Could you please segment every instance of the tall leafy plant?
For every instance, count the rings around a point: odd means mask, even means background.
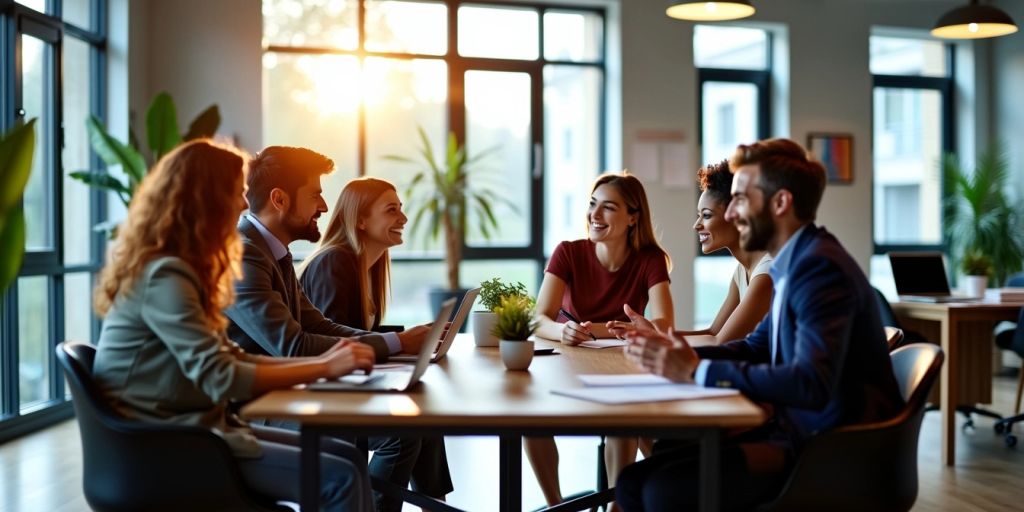
[[[436,241],[443,229],[448,286],[451,291],[459,288],[463,242],[467,226],[466,220],[468,215],[475,215],[478,221],[476,227],[485,240],[489,240],[498,226],[494,212],[496,203],[502,203],[517,211],[513,204],[498,194],[488,183],[488,174],[478,163],[494,149],[484,151],[473,156],[468,156],[464,146],[459,145],[454,134],[449,132],[445,153],[441,155],[435,155],[432,144],[422,127],[417,127],[420,145],[417,149],[417,157],[390,155],[383,157],[388,160],[416,165],[418,169],[408,184],[407,195],[413,217],[410,230],[417,234],[426,221],[423,239]]]
[[[129,144],[119,141],[111,135],[101,121],[92,115],[86,122],[91,146],[106,166],[97,170],[81,170],[70,173],[71,177],[88,185],[113,192],[125,206],[129,204],[138,185],[145,176],[152,164],[184,141],[213,136],[220,124],[219,107],[211,105],[198,115],[190,124],[188,131],[183,134],[179,133],[176,108],[172,98],[164,91],[154,98],[147,111],[146,120],[146,139],[151,160],[147,160],[133,136]],[[111,174],[110,169],[121,167],[124,175],[123,179]]]
[[[972,172],[962,166],[955,154],[945,154],[943,161],[943,171],[946,196],[943,203],[943,217],[946,235],[952,247],[954,259],[959,262],[967,255],[979,253],[988,257],[992,264],[994,277],[1000,285],[1008,276],[1020,270],[1024,259],[1024,212],[1009,200],[1005,192],[1010,175],[1007,156],[998,145],[994,145],[979,156]]]
[[[0,296],[16,278],[23,259],[26,236],[25,222],[22,199],[31,171],[35,145],[35,118],[22,125],[16,127],[0,139]]]

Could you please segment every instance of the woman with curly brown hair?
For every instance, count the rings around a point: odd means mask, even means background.
[[[346,339],[319,357],[281,359],[247,354],[225,336],[226,320],[221,310],[233,302],[233,281],[239,277],[242,249],[235,223],[246,204],[243,193],[246,157],[238,151],[205,139],[185,143],[162,158],[140,185],[118,234],[110,260],[101,273],[95,295],[96,310],[105,317],[93,370],[95,379],[106,399],[124,416],[146,422],[184,424],[208,428],[223,438],[235,456],[244,479],[252,489],[274,498],[298,501],[299,450],[297,434],[281,430],[247,426],[229,413],[228,400],[246,400],[265,392],[315,380],[342,376],[356,369],[371,370],[374,359],[372,348]],[[324,443],[320,463],[325,474],[320,494],[327,510],[371,510],[372,504],[365,458],[350,445],[334,440]]]

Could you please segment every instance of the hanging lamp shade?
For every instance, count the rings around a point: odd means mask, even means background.
[[[748,0],[700,1],[690,0],[670,0],[665,13],[670,17],[683,20],[702,21],[717,21],[730,20],[748,17],[755,13],[755,9]]]
[[[977,39],[1001,36],[1017,32],[1018,28],[1009,15],[1005,12],[993,6],[980,5],[977,0],[971,0],[970,4],[950,11],[941,16],[930,33],[936,37],[953,39]]]

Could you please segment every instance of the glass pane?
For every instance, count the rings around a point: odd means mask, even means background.
[[[544,15],[544,55],[547,60],[585,61],[602,61],[604,20],[601,16],[595,13],[546,11]]]
[[[334,160],[336,171],[321,178],[324,199],[332,206],[344,184],[354,177],[357,169],[358,111],[363,94],[358,61],[355,57],[326,55],[292,55],[267,52],[263,58],[263,124],[264,144],[306,147],[324,154]],[[307,242],[296,242],[290,246],[297,259],[310,252],[314,245]],[[319,219],[321,233],[325,229],[330,216],[330,212]]]
[[[62,16],[65,21],[86,29],[92,29],[91,18],[90,12],[92,4],[92,0],[62,0]]]
[[[18,305],[19,397],[20,409],[24,410],[38,403],[49,399],[49,359],[50,355],[49,280],[47,276],[24,277],[18,280]]]
[[[879,36],[870,36],[870,69],[872,74],[930,76],[944,77],[948,76],[946,48],[944,42],[922,39],[885,37]]]
[[[537,12],[531,9],[495,7],[482,7],[460,6],[458,13],[458,24],[459,54],[464,56],[532,60],[539,57],[539,18]]]
[[[52,159],[51,155],[52,141],[49,135],[52,129],[53,110],[55,102],[50,99],[53,55],[52,46],[34,37],[22,35],[22,106],[26,113],[25,119],[39,118],[36,124],[36,144],[31,175],[25,191],[24,200],[27,233],[26,246],[27,251],[52,250],[54,245],[52,225]]]
[[[712,323],[727,295],[732,276],[738,263],[733,257],[699,256],[694,261],[694,292],[695,320],[694,329],[705,329]]]
[[[769,56],[768,33],[764,30],[748,28],[696,25],[694,33],[694,57],[696,67],[732,69],[765,70],[769,67]]]
[[[417,54],[444,55],[447,51],[447,8],[444,4],[436,3],[382,0],[371,0],[366,2],[366,35],[365,48],[370,51],[419,53]]]
[[[940,163],[943,119],[941,105],[941,93],[933,90],[886,88],[874,88],[874,186],[874,237],[877,244],[941,244],[941,182]]]
[[[702,94],[702,163],[717,162],[730,157],[738,144],[757,141],[757,128],[759,124],[758,91],[755,85],[747,83],[717,82],[709,81],[703,83]]]
[[[524,246],[530,244],[531,164],[531,80],[529,74],[509,72],[469,71],[465,74],[465,88],[467,147],[470,158],[487,153],[473,165],[476,170],[468,181],[475,192],[486,194],[489,190],[501,199],[490,199],[494,216],[500,220],[498,228],[491,231],[489,241],[480,234],[481,223],[472,206],[467,212],[467,244],[477,246]]]
[[[430,230],[425,222],[420,224],[419,232],[412,232],[411,225],[414,205],[406,201],[405,192],[414,174],[426,166],[385,160],[386,155],[396,155],[411,158],[417,162],[423,160],[419,154],[420,142],[417,127],[422,127],[430,139],[435,155],[443,155],[446,138],[447,65],[441,60],[403,60],[368,58],[365,63],[364,77],[366,84],[367,174],[385,179],[395,184],[405,202],[404,211],[410,218],[403,245],[393,248],[392,255],[442,256],[443,236],[435,241],[424,237]],[[332,205],[337,196],[325,196]]]
[[[262,4],[264,45],[322,47],[352,50],[358,48],[358,0],[263,0]]]
[[[40,12],[46,12],[46,0],[16,0],[15,3],[21,4],[27,6]]]
[[[601,169],[601,106],[603,75],[599,69],[576,66],[562,66],[548,65],[544,71],[545,165],[544,170],[545,202],[544,253],[549,255],[560,241],[577,239],[587,236],[585,217],[589,202],[589,187],[595,176],[606,169]]]
[[[65,320],[64,333],[64,340],[70,340],[88,342],[92,341],[91,321],[92,317],[92,293],[91,274],[87,272],[64,274],[64,316]]]
[[[898,302],[898,296],[893,278],[891,265],[887,255],[882,254],[878,255],[873,255],[870,260],[870,281],[873,287],[882,292],[890,302]]]
[[[63,105],[64,112],[63,185],[63,225],[64,263],[70,265],[90,262],[92,233],[90,212],[90,189],[82,183],[69,177],[70,172],[89,169],[89,145],[85,122],[90,112],[90,75],[89,64],[90,46],[82,41],[69,37],[64,39],[64,56],[62,63],[64,70]]]
[[[393,260],[391,267],[391,295],[389,305],[385,315],[384,324],[395,324],[409,326],[430,321],[427,317],[431,311],[428,294],[431,288],[447,288],[445,265],[443,261],[431,262],[405,262],[398,260]]]

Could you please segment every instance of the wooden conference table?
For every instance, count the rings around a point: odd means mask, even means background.
[[[991,403],[993,328],[998,321],[1016,321],[1023,303],[1005,303],[984,301],[980,302],[946,303],[942,304],[913,302],[899,302],[891,304],[904,329],[920,332],[927,340],[938,341],[945,355],[946,361],[941,370],[939,388],[939,405],[941,412],[941,455],[944,466],[955,465],[956,407],[962,404]]]
[[[318,445],[321,435],[361,436],[490,435],[499,436],[500,511],[521,511],[521,438],[525,435],[639,435],[660,438],[692,438],[700,441],[701,465],[700,510],[718,510],[719,486],[718,447],[722,428],[759,426],[764,420],[763,411],[743,396],[621,405],[605,405],[551,394],[552,389],[582,387],[576,375],[637,373],[617,348],[599,349],[574,348],[554,343],[561,355],[536,356],[528,371],[505,371],[497,348],[476,348],[470,334],[460,334],[445,359],[429,368],[419,386],[409,393],[318,392],[303,390],[272,391],[242,408],[242,417],[289,420],[301,423],[302,467],[301,510],[318,511],[319,489]],[[549,343],[537,342],[538,348]]]

